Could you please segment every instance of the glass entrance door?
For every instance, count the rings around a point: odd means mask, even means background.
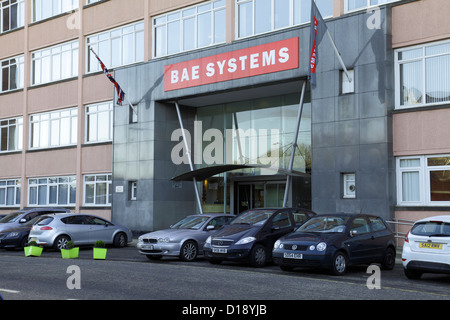
[[[237,213],[241,212],[248,209],[270,207],[277,208],[282,207],[283,203],[285,188],[285,182],[272,182],[268,183],[264,182],[250,182],[248,183],[238,183],[237,204]]]

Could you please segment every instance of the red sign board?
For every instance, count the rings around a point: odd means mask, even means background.
[[[299,38],[297,37],[253,47],[179,63],[165,66],[164,78],[165,84],[165,91],[169,91],[232,80],[293,69],[299,68]]]

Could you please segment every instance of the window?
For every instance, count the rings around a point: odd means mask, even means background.
[[[22,150],[23,145],[23,117],[1,120],[0,121],[0,152],[4,152],[17,151]]]
[[[311,6],[311,0],[236,0],[237,14],[237,38],[241,38],[255,35],[279,29],[310,22]],[[323,17],[331,17],[333,12],[333,0],[317,0],[316,3]]]
[[[129,184],[129,199],[133,201],[136,200],[137,200],[137,181],[130,181]]]
[[[380,217],[369,216],[368,218],[372,231],[375,232],[386,230],[387,228],[383,221]]]
[[[356,184],[355,173],[347,173],[342,175],[343,179],[343,198],[356,198]]]
[[[18,89],[24,88],[24,55],[0,61],[1,67],[0,92],[5,92]]]
[[[52,82],[78,76],[78,41],[73,41],[36,51],[31,53],[31,85],[37,85]]]
[[[0,2],[0,23],[1,21],[0,30],[1,33],[13,30],[24,26],[24,0],[5,0]]]
[[[357,235],[362,234],[369,233],[370,231],[369,225],[366,219],[367,218],[360,217],[356,217],[353,221],[350,227],[351,232],[352,231],[356,231],[357,233],[356,232]]]
[[[86,175],[84,178],[84,205],[103,206],[108,205],[106,206],[111,206],[112,190],[112,174],[100,174],[98,175]]]
[[[431,206],[436,205],[440,206],[445,205],[450,205],[450,155],[445,155],[441,156],[431,156],[409,157],[401,158],[397,159],[397,168],[398,204],[415,206],[420,205],[427,205]]]
[[[396,52],[396,108],[414,107],[442,103],[450,103],[450,41],[444,41],[423,46],[419,46],[398,50]]]
[[[21,179],[12,179],[10,180],[0,180],[0,207],[9,207],[20,206],[21,192]]]
[[[87,52],[87,64],[86,69],[87,73],[101,71],[101,67],[95,56],[89,48],[92,48],[97,54],[107,68],[112,68],[134,63],[144,61],[144,22],[140,22],[131,24],[87,37],[87,44],[86,48]]]
[[[87,5],[95,3],[100,1],[102,0],[86,0],[86,3]]]
[[[226,0],[217,0],[208,2],[195,6],[189,7],[183,10],[176,11],[153,18],[154,50],[154,56],[157,57],[168,55],[204,47],[215,44],[226,42]]]
[[[76,107],[71,109],[67,109],[33,115],[30,116],[30,148],[34,149],[39,148],[58,147],[60,146],[77,145],[77,129],[78,111]]]
[[[273,218],[272,222],[272,226],[281,228],[290,227],[292,226],[291,222],[289,218],[289,214],[286,212],[280,212]]]
[[[345,12],[362,9],[365,8],[372,6],[380,5],[392,2],[401,1],[399,0],[346,0],[344,4],[344,8]]]
[[[344,70],[340,72],[341,82],[341,92],[342,94],[353,93],[355,92],[355,82],[354,71],[353,69],[349,69],[348,71],[347,69],[348,75],[348,77]]]
[[[66,177],[59,177],[37,178],[29,179],[28,184],[28,205],[33,206],[50,206],[48,205],[60,206],[75,205],[76,201],[76,176],[68,176]]]
[[[86,106],[86,111],[85,115],[86,119],[86,130],[85,139],[86,143],[101,142],[108,141],[112,141],[113,137],[113,102],[105,102]]]
[[[78,9],[78,0],[32,0],[32,22],[40,21],[63,13]]]

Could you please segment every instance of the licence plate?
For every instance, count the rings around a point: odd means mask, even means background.
[[[419,248],[436,249],[440,249],[438,250],[442,249],[442,244],[436,243],[425,243],[421,242],[420,244],[419,242]]]
[[[283,256],[285,257],[283,258],[292,259],[303,259],[303,255],[298,253],[287,253],[285,252]]]
[[[149,250],[153,250],[154,248],[154,246],[152,245],[144,245],[143,244],[142,249]]]
[[[227,249],[223,248],[212,248],[212,252],[215,253],[227,253]]]

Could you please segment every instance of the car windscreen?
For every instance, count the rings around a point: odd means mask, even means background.
[[[250,210],[244,212],[235,218],[230,224],[242,224],[257,225],[261,225],[265,223],[273,214],[276,210]]]
[[[210,218],[206,216],[188,216],[175,224],[171,226],[171,229],[193,229],[197,230],[201,228],[204,223]]]
[[[0,219],[0,223],[6,223],[18,221],[16,220],[20,218],[19,217],[24,213],[22,212],[13,212],[4,217],[5,218]]]
[[[332,216],[317,216],[311,218],[304,224],[297,229],[296,232],[339,232],[341,233],[345,231],[345,228],[348,221],[349,217]]]
[[[450,223],[448,223],[440,221],[425,221],[427,222],[422,222],[416,223],[413,227],[410,232],[414,235],[427,236],[435,236],[450,237]]]

